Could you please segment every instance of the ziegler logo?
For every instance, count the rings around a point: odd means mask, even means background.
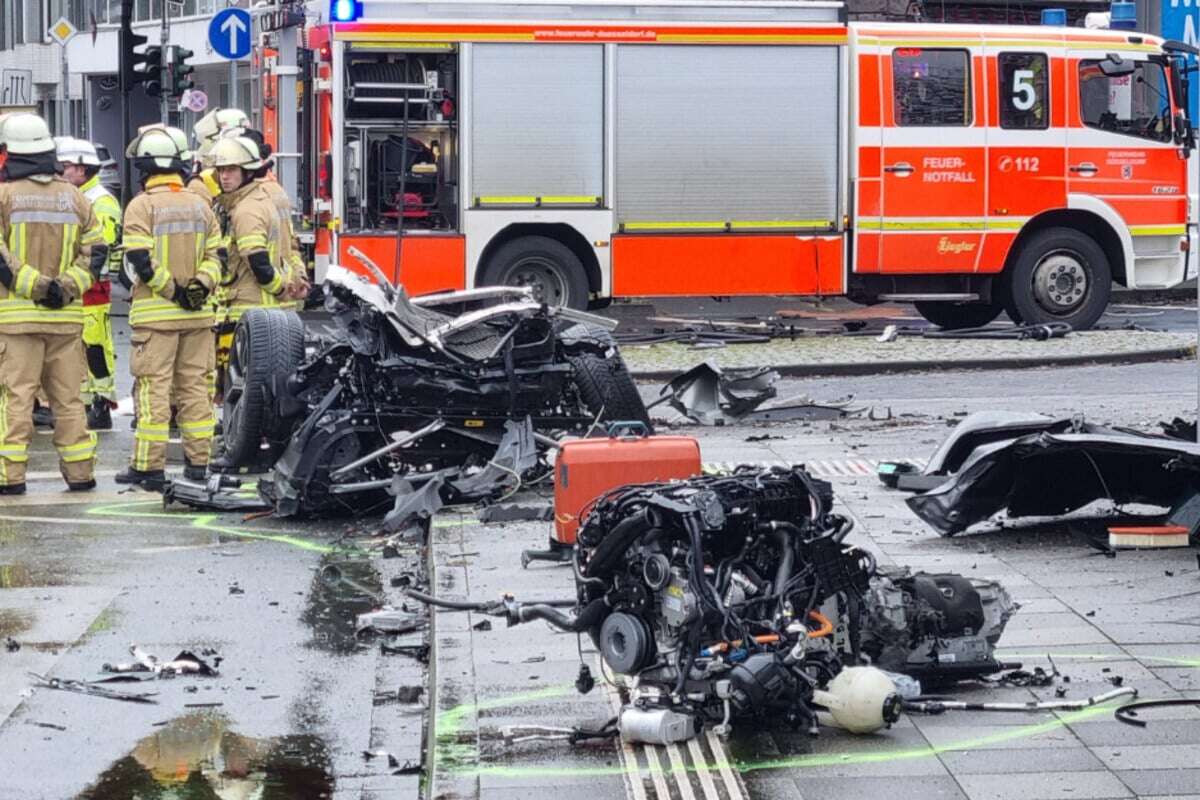
[[[1177,186],[1163,185],[1157,185],[1152,187],[1152,194],[1175,194],[1179,193],[1179,189]]]
[[[938,243],[937,249],[939,254],[959,254],[971,252],[975,249],[975,243],[966,241],[952,241],[945,237],[941,237]]]

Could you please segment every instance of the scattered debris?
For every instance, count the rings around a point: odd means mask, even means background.
[[[364,750],[362,753],[364,760],[369,761],[373,760],[377,758],[382,758],[386,759],[389,768],[397,768],[400,766],[397,758],[389,752],[381,750],[377,751]]]
[[[208,677],[214,677],[218,675],[217,667],[220,663],[220,657],[215,658],[211,665],[202,658],[187,650],[182,651],[172,660],[163,662],[156,656],[141,649],[137,644],[132,644],[129,651],[135,660],[131,663],[103,664],[101,668],[103,672],[116,674],[125,673],[147,672],[159,677],[172,677],[177,675],[192,674]]]
[[[33,726],[61,731],[67,731],[68,727],[59,724],[30,720],[26,720],[26,724],[33,725]]]
[[[492,625],[490,620],[485,619],[473,625],[472,629],[476,631],[488,631],[492,630]]]
[[[776,435],[768,433],[762,433],[764,434],[759,434],[747,436],[743,441],[750,442],[759,442],[773,440],[784,440],[786,437],[780,435]]]
[[[503,504],[485,506],[477,512],[478,521],[485,524],[525,521],[552,521],[554,513],[552,505],[548,504],[536,505]]]
[[[153,704],[157,702],[154,698],[158,692],[137,693],[117,691],[100,686],[95,682],[91,682],[78,680],[53,678],[30,672],[29,677],[33,678],[36,687],[71,692],[120,701]]]
[[[1114,711],[1115,718],[1119,721],[1137,727],[1146,727],[1147,722],[1139,718],[1139,712],[1153,708],[1184,706],[1191,706],[1200,707],[1200,698],[1171,698],[1167,699],[1157,699],[1143,700],[1125,704],[1121,706]],[[1123,691],[1132,691],[1127,689]]]
[[[769,367],[723,368],[707,361],[672,378],[660,391],[660,398],[646,407],[650,409],[662,403],[667,403],[684,418],[695,424],[710,426],[740,423],[835,419],[848,415],[849,399],[821,405],[805,397],[793,398],[764,406],[767,401],[777,396],[774,384],[780,379],[780,374]]]
[[[20,650],[21,646],[19,642],[10,636],[5,638],[5,648],[7,652],[16,652]]]
[[[394,636],[380,642],[380,655],[400,655],[412,658],[424,664],[429,662],[430,648],[427,644],[400,644]]]
[[[425,623],[423,618],[412,612],[386,606],[382,609],[357,615],[355,622],[355,629],[357,634],[361,635],[368,633],[376,634],[380,633],[391,634],[405,633],[420,629]]]
[[[904,710],[913,713],[938,714],[951,710],[1007,712],[1033,712],[1049,710],[1077,710],[1104,703],[1122,696],[1137,696],[1137,690],[1130,687],[1122,687],[1091,697],[1074,700],[1058,699],[1051,701],[1005,702],[966,702],[941,699],[907,700],[903,703]]]
[[[402,686],[393,691],[376,691],[373,697],[373,705],[378,706],[395,702],[408,705],[419,703],[424,692],[424,687],[418,686]]]

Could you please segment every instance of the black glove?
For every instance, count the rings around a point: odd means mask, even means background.
[[[106,244],[95,244],[92,248],[90,259],[89,268],[95,280],[99,280],[105,271],[109,253],[109,246]]]
[[[198,310],[202,309],[209,296],[210,292],[208,288],[198,280],[194,278],[187,283],[185,291],[189,306],[184,306],[190,310]]]
[[[63,290],[61,285],[57,280],[53,280],[48,286],[44,298],[38,301],[39,304],[50,309],[60,309],[67,303],[67,298]]]
[[[149,251],[144,249],[127,251],[126,257],[133,266],[136,274],[141,282],[148,284],[153,276],[154,272],[150,257]]]
[[[0,255],[0,282],[7,290],[12,290],[15,278],[15,276],[3,255]]]
[[[264,251],[260,251],[250,255],[248,258],[249,265],[254,275],[257,282],[261,285],[265,286],[271,283],[275,278],[275,271],[273,266],[271,265],[268,253]]]

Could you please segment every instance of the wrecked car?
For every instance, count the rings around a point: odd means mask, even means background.
[[[511,423],[528,421],[537,447],[543,449],[564,433],[583,435],[604,420],[648,420],[644,405],[609,333],[616,323],[602,317],[536,302],[527,287],[493,287],[410,298],[401,287],[393,287],[361,253],[377,284],[337,265],[330,268],[324,286],[327,309],[335,329],[309,332],[292,311],[255,309],[245,313],[237,328],[231,354],[223,416],[223,451],[217,466],[226,471],[272,470],[259,484],[259,491],[279,515],[374,512],[389,503],[399,480],[409,488],[425,479],[487,466]]]

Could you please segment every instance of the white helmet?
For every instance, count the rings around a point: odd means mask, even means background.
[[[11,154],[31,155],[53,153],[56,148],[47,123],[38,115],[26,112],[12,114],[4,120],[3,131],[3,142]]]
[[[156,123],[139,128],[138,134],[126,149],[126,157],[136,159],[135,163],[144,171],[155,168],[173,171],[186,168],[191,159],[192,155],[187,146],[186,134],[177,128]]]
[[[250,126],[250,119],[240,108],[219,108],[211,111],[196,122],[193,128],[193,135],[197,148],[196,157],[202,159],[208,156],[222,131],[232,128],[246,127]]]
[[[99,167],[100,161],[95,147],[90,141],[68,136],[54,137],[57,151],[57,160],[64,164],[73,164]]]
[[[254,171],[260,169],[264,164],[259,147],[251,138],[240,136],[219,137],[209,153],[210,166],[217,168],[228,166],[238,166],[248,171]]]

